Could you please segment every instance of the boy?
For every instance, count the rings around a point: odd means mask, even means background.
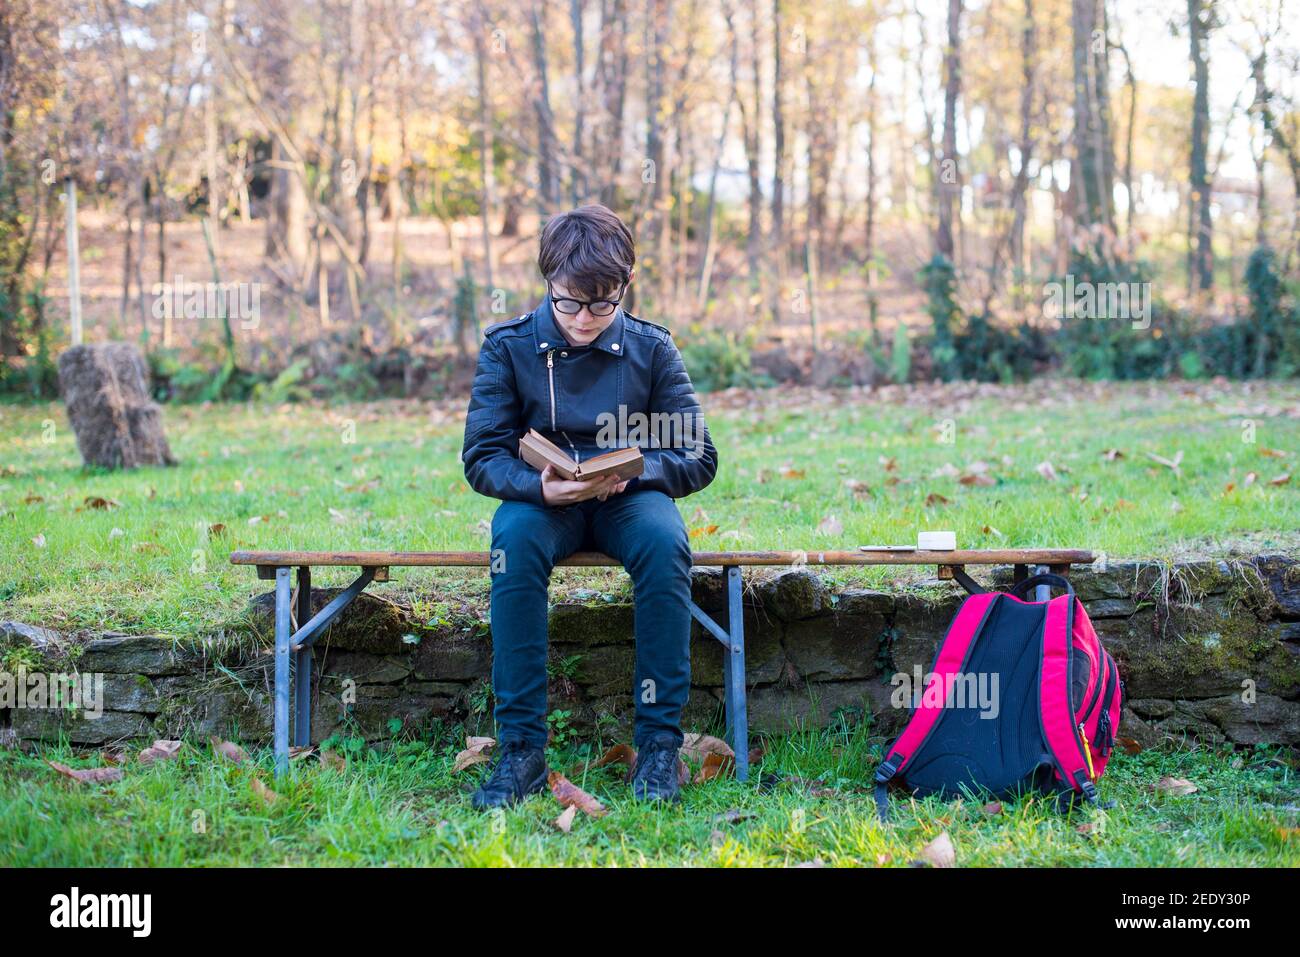
[[[690,550],[686,528],[673,500],[705,488],[716,474],[717,457],[679,353],[667,329],[624,313],[620,304],[633,277],[635,256],[632,234],[610,209],[590,204],[550,219],[541,236],[538,262],[548,293],[534,312],[489,327],[481,348],[467,416],[462,460],[468,483],[479,493],[503,500],[492,521],[491,623],[494,650],[493,677],[499,756],[491,775],[472,796],[475,808],[506,807],[546,787],[547,587],[554,564],[578,550],[602,551],[621,561],[634,582],[636,643],[634,744],[639,752],[632,793],[643,800],[678,800],[676,760],[681,741],[680,714],[689,692]],[[580,461],[619,446],[642,445],[645,471],[631,480],[566,481],[548,466],[541,474],[517,456],[519,439],[532,427]],[[632,437],[610,433],[635,422]],[[672,425],[666,439],[655,423]]]

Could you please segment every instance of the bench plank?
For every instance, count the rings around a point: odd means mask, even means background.
[[[832,550],[804,551],[698,551],[693,553],[692,563],[698,566],[852,565],[993,565],[1012,564],[1062,566],[1093,563],[1094,554],[1087,550],[1049,549],[994,549],[973,550],[892,552],[872,552]],[[241,551],[231,552],[230,562],[236,565],[283,566],[430,567],[488,567],[491,553],[484,551],[428,552],[372,551],[337,552],[295,551]],[[622,564],[608,555],[592,552],[578,552],[559,562],[560,566],[579,567],[617,566]]]

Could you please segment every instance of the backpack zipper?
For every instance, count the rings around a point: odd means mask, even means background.
[[[1088,776],[1089,780],[1095,780],[1095,773],[1092,753],[1085,730],[1084,723],[1080,722],[1077,727],[1080,741],[1082,742],[1084,754],[1086,758]]]

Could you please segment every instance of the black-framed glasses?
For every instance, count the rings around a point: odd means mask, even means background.
[[[628,283],[624,283],[620,290],[616,299],[601,299],[590,301],[585,301],[567,297],[556,297],[551,283],[548,279],[547,286],[553,308],[559,313],[570,316],[575,315],[585,306],[592,316],[603,318],[612,315],[620,303],[626,290]]]

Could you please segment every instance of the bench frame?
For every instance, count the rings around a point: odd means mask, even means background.
[[[349,553],[236,551],[229,556],[232,564],[257,566],[259,578],[275,581],[273,735],[276,776],[285,773],[290,759],[290,710],[293,714],[293,746],[310,747],[313,643],[370,583],[389,581],[389,567],[489,567],[489,552],[359,552]],[[693,555],[694,567],[723,567],[726,581],[726,625],[718,622],[691,600],[691,616],[722,646],[726,737],[735,754],[736,779],[748,780],[749,757],[742,566],[919,564],[936,566],[939,579],[954,580],[971,593],[979,587],[965,574],[965,565],[1013,565],[1017,583],[1042,570],[1066,576],[1072,564],[1091,564],[1092,552],[1073,550],[1004,550],[936,552],[919,550],[910,552],[698,552]],[[361,574],[315,615],[311,615],[312,597],[311,568],[322,566],[359,566]],[[618,561],[600,553],[578,553],[558,563],[570,567],[620,566]],[[297,568],[296,609],[290,575]],[[1039,586],[1035,598],[1046,601],[1047,586]]]

